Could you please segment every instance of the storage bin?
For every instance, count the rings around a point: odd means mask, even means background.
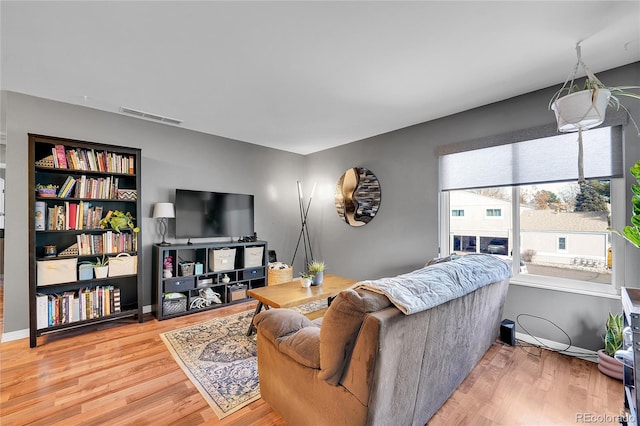
[[[204,273],[203,264],[198,262],[196,262],[195,265],[194,274],[196,275],[200,275]]]
[[[187,308],[187,298],[184,294],[180,293],[171,293],[164,295],[163,304],[163,315],[171,315],[186,312]]]
[[[137,199],[137,190],[129,189],[118,189],[117,192],[117,197],[119,200],[136,201]]]
[[[258,247],[245,247],[244,252],[244,267],[246,268],[263,265],[264,246],[260,246]]]
[[[213,272],[232,270],[235,268],[235,262],[236,248],[224,248],[222,249],[210,250],[210,267]]]
[[[79,274],[79,280],[88,280],[93,278],[93,270],[94,268],[92,263],[88,262],[83,262],[78,265]]]
[[[137,256],[132,256],[127,253],[121,253],[116,256],[109,258],[109,267],[108,276],[110,277],[126,275],[132,275],[137,273]]]
[[[240,284],[236,284],[228,286],[229,301],[235,301],[247,298],[247,293],[246,295],[247,288],[247,284],[238,283]]]
[[[180,275],[183,276],[190,276],[194,274],[194,268],[195,264],[192,262],[180,262],[179,265],[180,271]]]
[[[37,285],[42,286],[76,281],[78,272],[77,267],[77,258],[73,258],[69,259],[61,259],[46,261],[37,261]]]
[[[264,277],[264,268],[260,267],[261,268],[253,268],[241,271],[240,272],[240,279],[242,280],[246,280],[260,278]]]
[[[177,292],[187,291],[195,288],[195,280],[193,276],[189,277],[181,277],[164,280],[164,293]]]
[[[268,285],[275,285],[293,281],[293,267],[290,266],[284,269],[268,269]]]

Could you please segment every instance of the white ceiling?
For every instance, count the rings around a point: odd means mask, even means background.
[[[258,2],[182,1],[100,2],[96,1],[1,1],[1,89],[114,112],[123,106],[183,120],[180,127],[302,154],[306,154],[416,124],[564,82],[576,61],[575,44],[582,42],[582,58],[595,73],[640,60],[640,1],[506,1],[498,2],[414,1]]]

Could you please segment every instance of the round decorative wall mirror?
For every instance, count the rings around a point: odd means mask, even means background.
[[[338,215],[348,224],[352,226],[362,226],[370,222],[375,216],[380,206],[381,194],[379,182],[377,178],[372,172],[365,168],[359,167],[355,167],[347,170],[340,178],[337,184],[335,195],[335,204]]]

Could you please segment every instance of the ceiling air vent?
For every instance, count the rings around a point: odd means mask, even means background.
[[[124,113],[136,116],[169,124],[179,125],[184,121],[178,119],[167,117],[138,110],[126,107],[120,107],[120,111]]]

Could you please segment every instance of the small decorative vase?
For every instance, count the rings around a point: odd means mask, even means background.
[[[312,279],[312,285],[317,286],[317,285],[321,285],[323,280],[323,271],[321,271],[315,273]]]
[[[229,283],[230,281],[230,277],[226,274],[225,273],[221,280],[223,284],[224,283]]]
[[[164,269],[163,272],[163,277],[166,278],[171,278],[172,276],[172,271],[168,269]]]
[[[98,278],[106,278],[108,273],[108,266],[96,266],[98,267],[94,267],[95,277]]]
[[[301,287],[306,288],[310,287],[311,283],[311,278],[301,278]]]
[[[602,349],[597,352],[598,356],[598,369],[604,374],[608,376],[618,380],[622,380],[623,376],[623,363],[617,359],[607,355],[605,351]]]

